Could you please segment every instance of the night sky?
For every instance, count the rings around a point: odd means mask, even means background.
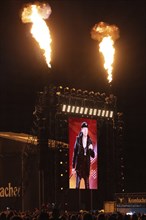
[[[5,0],[0,6],[1,11],[0,18],[1,39],[0,46],[0,131],[7,131],[28,133],[31,129],[32,117],[36,99],[36,92],[43,90],[44,86],[51,83],[66,86],[84,89],[108,93],[110,89],[117,98],[117,106],[119,112],[123,112],[124,126],[124,146],[127,183],[125,190],[128,192],[146,192],[146,137],[146,130],[145,126],[146,122],[146,53],[146,14],[145,1],[123,1],[113,1],[109,0],[105,1],[91,0],[57,0],[47,1],[51,7],[52,11],[50,18],[46,21],[50,29],[52,40],[52,68],[49,69],[37,43],[32,37],[30,32],[31,24],[23,24],[20,17],[23,8],[23,4],[29,1],[15,0]],[[111,24],[115,24],[120,29],[120,37],[114,44],[116,50],[113,73],[112,87],[109,87],[106,77],[106,73],[103,67],[103,61],[98,49],[98,42],[92,39],[90,33],[93,26],[101,21]]]

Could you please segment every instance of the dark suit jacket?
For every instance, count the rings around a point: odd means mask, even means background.
[[[77,172],[78,173],[83,177],[81,173],[83,173],[81,169],[82,169],[82,165],[84,158],[84,150],[82,142],[82,135],[83,137],[82,131],[76,138],[75,144],[74,145],[73,162],[73,168],[75,168]],[[92,144],[91,138],[90,138],[88,134],[87,139],[87,144],[85,149],[86,151],[86,168],[84,172],[86,176],[89,176],[90,174],[90,156],[94,158],[95,155],[94,150],[90,149],[89,150],[89,145]]]

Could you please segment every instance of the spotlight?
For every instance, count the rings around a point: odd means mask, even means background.
[[[84,112],[85,116],[88,112],[88,108],[86,107],[85,107]]]
[[[92,115],[93,113],[93,109],[91,107],[89,110],[89,115]]]
[[[102,110],[101,116],[104,117],[105,115],[105,110]]]
[[[83,93],[82,93],[84,97],[87,97],[88,95],[88,91],[86,90],[84,90]]]
[[[71,113],[74,113],[75,111],[75,106],[72,106],[71,109]]]
[[[62,107],[62,112],[65,112],[66,110],[67,105],[65,104],[63,104]]]
[[[56,89],[56,95],[61,95],[62,91],[63,91],[63,87],[62,86],[58,86]]]
[[[100,117],[101,115],[101,110],[99,108],[98,111],[97,115]]]
[[[89,97],[94,97],[94,92],[92,91],[89,92]]]
[[[78,115],[79,111],[79,106],[76,106],[75,113],[77,113]]]
[[[96,97],[100,97],[100,93],[99,92],[95,92],[94,95]]]
[[[65,87],[64,90],[64,94],[69,94],[69,87]]]
[[[70,91],[71,95],[75,95],[76,93],[75,87],[74,89],[73,87]]]
[[[67,108],[67,112],[69,113],[71,109],[71,105],[68,105]]]
[[[99,92],[95,92],[97,93],[94,93],[94,95],[97,100],[97,101],[101,101],[101,97]]]
[[[77,96],[81,96],[82,94],[82,90],[80,89],[78,89],[76,93],[77,93]]]
[[[104,94],[103,92],[101,95],[102,100],[105,100],[106,96],[105,92]]]
[[[110,111],[110,113],[109,117],[112,118],[113,116],[113,111]]]
[[[80,109],[80,112],[78,113],[83,114],[83,112],[84,108],[82,106]]]
[[[109,111],[107,110],[106,109],[105,117],[108,117],[109,115]]]
[[[94,109],[93,111],[93,115],[96,116],[97,114],[97,109]]]

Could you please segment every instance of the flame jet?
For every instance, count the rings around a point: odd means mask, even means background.
[[[37,3],[35,4],[29,4],[25,6],[22,12],[21,18],[23,23],[32,23],[31,33],[32,35],[39,44],[40,48],[44,50],[44,54],[46,62],[49,68],[51,68],[51,63],[50,65],[51,59],[51,44],[52,40],[51,38],[49,29],[45,21],[43,21],[49,17],[51,13],[51,9],[49,5],[44,3],[40,4],[41,3]]]
[[[105,62],[104,65],[104,67],[108,74],[107,78],[109,83],[111,83],[112,79],[112,72],[113,68],[112,65],[114,61],[115,50],[113,46],[115,41],[119,38],[119,30],[117,26],[113,25],[108,25],[108,24],[104,22],[100,22],[96,24],[95,24],[91,31],[91,38],[100,42],[99,45],[99,51],[103,54]]]

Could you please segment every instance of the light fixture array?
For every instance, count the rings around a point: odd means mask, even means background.
[[[61,112],[63,112],[67,114],[74,114],[83,115],[96,117],[100,117],[113,118],[114,112],[111,110],[100,109],[87,107],[79,106],[72,105],[66,104],[62,104],[61,107]]]

